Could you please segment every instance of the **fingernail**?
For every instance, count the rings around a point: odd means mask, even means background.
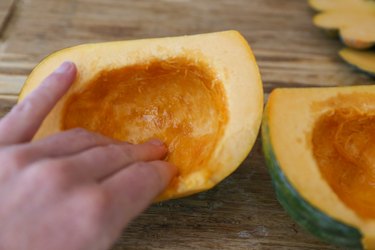
[[[72,66],[72,62],[67,61],[63,63],[55,70],[55,74],[56,73],[60,74],[65,73],[70,70]]]
[[[149,143],[156,146],[165,146],[165,144],[161,141],[157,139],[153,139],[147,142],[148,143]]]

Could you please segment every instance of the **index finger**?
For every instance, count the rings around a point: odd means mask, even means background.
[[[61,66],[43,81],[39,87],[32,92],[20,103],[15,106],[0,122],[0,144],[15,144],[30,141],[47,115],[52,109],[58,101],[67,91],[75,79],[76,73],[76,66],[71,62],[64,62]]]

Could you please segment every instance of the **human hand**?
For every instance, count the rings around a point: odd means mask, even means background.
[[[14,250],[23,249],[70,249],[108,249],[128,223],[148,206],[152,201],[169,183],[175,172],[175,168],[161,160],[165,157],[168,149],[159,141],[155,140],[139,145],[133,145],[115,140],[80,129],[65,131],[38,141],[30,141],[47,114],[69,88],[76,75],[76,68],[74,64],[65,62],[23,101],[15,106],[0,122],[0,249]]]

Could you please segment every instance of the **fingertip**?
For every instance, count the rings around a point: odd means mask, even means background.
[[[168,152],[168,148],[166,144],[160,140],[158,139],[152,139],[150,140],[143,144],[141,144],[152,151],[150,152],[155,152],[157,156],[157,159],[163,159],[167,156]]]
[[[70,87],[73,83],[76,77],[77,71],[76,65],[72,62],[68,61],[64,61],[58,68],[54,70],[54,72],[45,78],[41,85],[32,93],[36,92],[39,96],[42,91],[39,90],[44,88],[42,87],[46,87],[53,88],[53,92],[58,95],[53,98],[54,100],[58,100]],[[49,96],[51,95],[51,91],[49,89]]]
[[[25,98],[18,104],[12,110],[2,121],[1,126],[4,132],[0,133],[1,137],[1,143],[17,143],[30,141],[38,129],[45,118],[62,96],[66,93],[73,83],[76,77],[77,69],[74,63],[68,61],[61,64],[53,73],[46,77],[40,85],[35,88],[32,92],[27,94]],[[8,127],[5,130],[4,127]]]
[[[75,64],[73,62],[69,61],[65,61],[53,72],[55,73],[50,76],[53,78],[58,79],[57,81],[61,84],[65,83],[68,86],[70,86],[74,81],[77,75],[77,68]],[[53,76],[54,74],[55,76],[55,77]]]
[[[160,179],[162,184],[163,189],[167,187],[168,185],[172,180],[178,173],[178,170],[176,166],[172,164],[165,161],[155,161],[149,163],[156,168],[159,174]]]
[[[76,66],[73,62],[69,61],[64,61],[55,71],[55,73],[60,74],[68,74],[68,73],[72,74],[74,73],[75,75],[77,68],[76,70]]]
[[[146,144],[148,144],[160,147],[165,147],[166,149],[166,145],[161,140],[157,139],[152,139],[146,142]]]
[[[77,74],[77,67],[75,63],[70,61],[67,62],[71,64],[70,69],[71,72],[74,77],[75,78]]]
[[[171,175],[172,177],[172,178],[178,175],[179,173],[178,169],[174,164],[168,163],[168,167]]]

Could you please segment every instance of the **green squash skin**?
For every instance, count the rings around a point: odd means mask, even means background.
[[[271,176],[273,185],[276,192],[277,198],[280,203],[289,215],[303,228],[324,241],[335,245],[352,249],[363,249],[361,241],[362,237],[361,233],[356,228],[349,226],[330,217],[307,202],[290,183],[288,179],[284,174],[277,160],[272,147],[268,124],[268,120],[267,115],[264,115],[262,127],[262,144],[268,170]]]

